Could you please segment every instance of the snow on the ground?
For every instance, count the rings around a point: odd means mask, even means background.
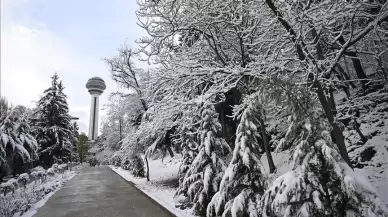
[[[195,215],[191,214],[191,210],[182,210],[174,206],[174,194],[176,190],[178,183],[178,172],[181,160],[181,156],[177,156],[174,158],[165,158],[163,163],[161,159],[153,160],[149,160],[150,174],[150,180],[151,181],[147,182],[146,178],[137,178],[131,175],[130,172],[119,167],[111,166],[109,167],[122,177],[128,181],[134,183],[136,187],[163,206],[171,212],[177,216],[182,217],[192,217]]]
[[[21,216],[22,217],[32,217],[36,212],[37,214],[38,209],[42,207],[49,199],[54,193],[58,191],[61,187],[60,187],[55,190],[44,196],[41,200],[36,203],[32,205],[30,209],[22,215]],[[73,178],[76,174],[75,172],[70,172],[69,176],[65,177],[63,180],[61,184],[61,186],[68,181]],[[20,216],[20,215],[20,213],[17,213],[13,216],[16,217]]]
[[[344,118],[347,116],[346,112],[350,108],[357,108],[360,112],[360,116],[356,119],[360,125],[360,130],[369,140],[364,144],[360,141],[360,137],[354,129],[350,128],[346,128],[344,132],[350,158],[359,164],[354,170],[356,175],[365,176],[376,190],[380,197],[380,199],[388,205],[388,108],[388,93],[383,93],[375,92],[361,97],[355,98],[339,104],[338,109]]]
[[[275,173],[273,174],[269,174],[269,169],[268,162],[266,154],[262,154],[260,160],[264,169],[264,173],[267,174],[268,182],[270,183],[280,176],[286,173],[292,169],[290,150],[285,150],[287,151],[279,152],[272,152],[272,156],[276,169]]]
[[[39,186],[48,189],[53,189],[54,187],[54,190],[47,194],[41,199],[35,203],[30,206],[32,207],[27,210],[27,211],[22,214],[20,213],[22,212],[18,212],[13,215],[13,217],[31,217],[36,213],[37,213],[38,209],[42,207],[54,193],[60,189],[63,185],[65,183],[71,179],[76,175],[75,171],[67,171],[63,174],[58,174],[51,180],[45,183],[44,182],[44,186]],[[32,190],[35,191],[34,188],[35,187],[37,186],[33,186]]]

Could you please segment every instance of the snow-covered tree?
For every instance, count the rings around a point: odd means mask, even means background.
[[[21,173],[26,171],[26,166],[36,160],[37,154],[38,145],[35,139],[31,134],[30,126],[27,121],[23,117],[19,117],[13,113],[13,108],[9,106],[5,98],[0,98],[0,163],[0,167],[5,173],[4,169],[8,167],[10,171]]]
[[[137,54],[125,44],[118,49],[118,53],[116,56],[109,58],[105,58],[104,61],[109,65],[110,69],[111,76],[114,81],[122,87],[128,90],[134,91],[140,100],[142,106],[144,110],[148,110],[148,106],[146,101],[144,98],[142,88],[144,83],[147,78],[147,73],[142,68],[138,68],[134,65],[133,60],[134,56]]]
[[[59,159],[67,161],[73,151],[72,145],[74,138],[74,132],[72,131],[71,120],[68,107],[66,95],[62,92],[64,88],[61,82],[58,81],[59,77],[56,73],[52,77],[51,87],[45,90],[43,95],[37,103],[37,121],[35,125],[35,134],[40,146],[39,152],[41,164],[46,167],[51,166],[54,162],[55,159]]]
[[[217,114],[212,105],[205,105],[201,117],[202,117],[200,131],[200,143],[199,152],[193,161],[182,181],[176,193],[178,198],[181,196],[186,197],[184,203],[192,204],[194,212],[198,215],[205,216],[207,205],[210,201],[213,195],[218,191],[219,184],[226,168],[226,165],[223,158],[226,154],[230,152],[230,147],[221,136],[221,126],[218,120]]]
[[[350,216],[388,216],[388,209],[384,203],[380,201],[377,194],[365,178],[359,175],[349,167],[340,155],[330,136],[330,125],[325,121],[313,114],[304,121],[298,123],[303,129],[296,141],[296,147],[293,156],[293,170],[286,173],[275,180],[270,188],[265,191],[260,203],[260,209],[262,216],[301,216],[305,217],[312,216],[331,216],[335,217]]]
[[[232,158],[227,168],[223,177],[218,191],[214,196],[208,206],[207,211],[207,216],[259,216],[257,207],[262,194],[265,190],[266,186],[266,176],[262,173],[263,169],[261,165],[259,152],[260,146],[257,139],[261,136],[258,126],[260,116],[259,106],[248,102],[238,111],[234,111],[240,120],[236,134],[236,140]]]

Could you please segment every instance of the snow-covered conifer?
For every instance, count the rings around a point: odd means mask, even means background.
[[[236,134],[236,140],[232,159],[222,179],[218,192],[215,194],[207,208],[207,217],[220,216],[259,216],[257,205],[261,196],[265,189],[265,178],[262,172],[260,157],[258,152],[259,148],[258,139],[260,136],[257,125],[260,112],[257,107],[251,103],[244,103],[245,107],[242,108],[242,113],[238,111],[236,112],[240,119]]]
[[[329,131],[330,127],[324,120],[316,118],[312,115],[300,124],[303,130],[299,136],[293,156],[294,166],[293,170],[286,173],[275,180],[270,188],[266,190],[261,200],[260,205],[262,209],[262,216],[301,216],[305,217],[326,216],[338,217],[349,216],[388,216],[388,209],[379,199],[376,193],[367,181],[353,171],[344,161],[332,141]]]
[[[202,112],[202,118],[200,132],[200,143],[199,152],[193,161],[184,178],[179,189],[177,191],[176,195],[185,197],[187,198],[186,203],[193,205],[193,209],[196,214],[204,216],[206,212],[207,205],[210,201],[212,197],[218,190],[219,184],[226,168],[226,165],[222,157],[231,150],[230,148],[223,138],[221,138],[221,125],[218,120],[218,116],[212,105],[206,105]]]
[[[66,96],[63,92],[64,87],[61,82],[58,81],[58,75],[54,74],[52,78],[51,87],[45,90],[42,98],[37,102],[37,114],[38,120],[36,124],[35,131],[36,137],[40,146],[39,154],[41,163],[46,167],[50,166],[55,158],[59,158],[63,159],[72,152],[72,142],[74,138],[70,121],[71,120],[67,103]]]

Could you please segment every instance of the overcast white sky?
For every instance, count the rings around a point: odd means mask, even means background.
[[[6,97],[13,105],[19,104],[32,107],[42,93],[50,84],[50,77],[57,71],[66,88],[65,92],[68,97],[68,101],[71,114],[80,118],[79,122],[81,131],[88,132],[90,96],[85,87],[85,83],[90,77],[98,76],[104,79],[108,88],[100,98],[100,108],[106,103],[110,92],[116,91],[116,84],[111,80],[107,66],[102,62],[101,58],[114,55],[118,47],[126,41],[132,46],[136,47],[134,40],[145,34],[143,30],[137,26],[135,11],[137,7],[135,0],[7,0],[1,0],[1,95]],[[105,111],[100,111],[100,124]]]

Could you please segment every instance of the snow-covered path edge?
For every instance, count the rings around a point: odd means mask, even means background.
[[[16,213],[15,213],[13,217],[31,217],[36,214],[39,209],[44,206],[51,196],[53,195],[64,186],[64,184],[73,178],[76,174],[76,172],[74,171],[70,172],[72,173],[68,178],[62,181],[61,186],[43,197],[43,198],[31,206],[31,208],[27,210],[24,214],[20,216],[20,212]]]
[[[134,177],[129,173],[130,172],[119,167],[116,167],[112,165],[108,165],[113,171],[126,180],[149,197],[159,204],[165,208],[173,214],[178,217],[196,217],[187,211],[177,208],[172,204],[170,204],[165,201],[154,193],[148,190],[144,187],[137,184],[133,182]]]

